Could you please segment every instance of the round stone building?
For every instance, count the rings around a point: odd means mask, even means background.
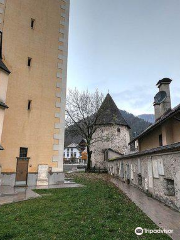
[[[100,115],[98,123],[99,128],[98,129],[93,136],[93,139],[95,139],[94,143],[91,148],[92,152],[92,167],[105,168],[107,167],[107,160],[113,158],[129,153],[130,149],[129,145],[128,145],[130,141],[130,127],[126,121],[123,117],[120,111],[113,100],[109,93],[108,93],[101,106],[99,110],[100,111]]]

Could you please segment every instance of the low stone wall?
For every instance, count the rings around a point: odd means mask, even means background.
[[[87,166],[86,164],[63,164],[63,168],[64,172],[66,172],[71,171],[84,169],[84,171]]]
[[[108,161],[108,172],[112,175],[119,177],[121,180],[131,184],[141,189],[145,192],[157,199],[163,202],[167,205],[175,209],[180,211],[180,151],[176,151],[172,152],[168,152],[160,153],[156,152],[149,154],[148,153],[142,154],[137,154],[124,156],[120,158]]]

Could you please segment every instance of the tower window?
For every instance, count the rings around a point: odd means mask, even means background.
[[[120,128],[117,128],[117,132],[120,133]]]
[[[34,29],[35,19],[32,19],[31,17],[31,29]]]
[[[28,100],[28,110],[32,109],[31,108],[31,104],[32,100]]]
[[[32,66],[31,65],[32,58],[28,57],[28,66]]]

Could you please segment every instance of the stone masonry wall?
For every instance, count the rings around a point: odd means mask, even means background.
[[[108,172],[112,175],[119,177],[121,180],[131,184],[141,189],[145,192],[151,195],[155,198],[163,202],[167,205],[171,207],[180,211],[180,152],[174,152],[168,153],[147,155],[132,157],[132,156],[128,158],[127,156],[118,160],[108,160]]]
[[[94,139],[101,139],[91,146],[92,153],[92,167],[97,166],[95,167],[105,168],[107,167],[107,163],[104,159],[104,150],[110,148],[123,154],[125,154],[129,153],[130,149],[128,145],[130,141],[129,129],[125,126],[119,126],[115,125],[111,126],[106,126],[96,131],[94,135]],[[108,135],[108,141],[106,140],[101,140],[107,137]],[[121,131],[117,131],[118,128]]]

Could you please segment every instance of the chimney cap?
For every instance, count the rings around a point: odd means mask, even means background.
[[[172,81],[172,79],[168,78],[164,78],[160,80],[159,80],[157,84],[155,84],[159,87],[158,88],[163,84],[170,84]]]

